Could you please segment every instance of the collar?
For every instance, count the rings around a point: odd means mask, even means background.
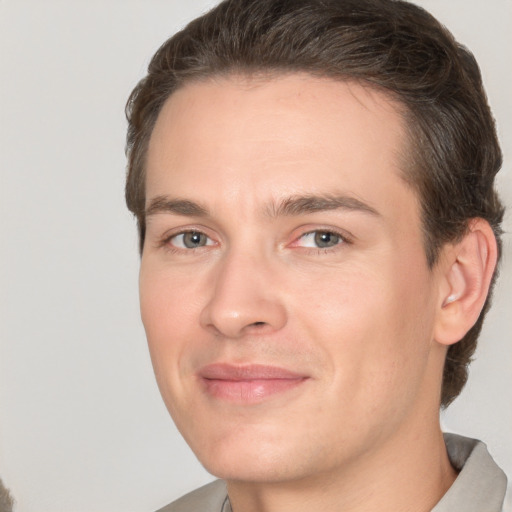
[[[452,512],[457,509],[466,512],[501,512],[503,504],[507,485],[507,479],[505,475],[492,458],[483,442],[454,434],[444,434],[448,455],[453,466],[459,471],[459,475],[448,491],[431,512]]]

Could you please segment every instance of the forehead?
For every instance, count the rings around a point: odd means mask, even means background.
[[[415,196],[401,177],[400,163],[405,152],[406,141],[404,123],[399,106],[380,90],[354,82],[346,82],[300,74],[252,79],[244,76],[223,77],[188,84],[174,93],[166,102],[158,118],[149,144],[147,164],[146,202],[162,193],[208,200],[218,205],[228,205],[235,197],[244,199],[245,206],[262,200],[280,200],[284,195],[338,192],[364,198],[367,204],[393,201],[404,195]],[[408,197],[408,203],[415,203],[415,197]]]

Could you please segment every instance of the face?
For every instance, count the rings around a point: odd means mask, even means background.
[[[387,96],[363,86],[296,74],[262,81],[234,77],[189,84],[172,95],[160,113],[149,144],[147,167],[147,231],[140,272],[141,310],[155,372],[164,401],[183,436],[208,470],[221,478],[254,481],[294,480],[325,472],[343,471],[356,460],[415,428],[421,430],[428,407],[436,409],[441,370],[430,354],[437,296],[435,274],[427,268],[416,196],[400,176],[399,161],[405,145],[403,121]]]

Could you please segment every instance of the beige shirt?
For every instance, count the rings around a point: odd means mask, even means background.
[[[507,484],[507,478],[491,457],[484,443],[477,440],[467,438],[453,434],[445,434],[445,440],[449,456],[452,464],[459,472],[457,479],[440,501],[431,512],[502,512]],[[219,480],[193,491],[156,512],[232,512],[228,497],[225,482]]]

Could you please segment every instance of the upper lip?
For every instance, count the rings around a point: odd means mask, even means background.
[[[276,366],[260,364],[248,364],[240,365],[225,363],[216,363],[207,365],[200,369],[199,374],[202,378],[210,380],[242,381],[261,380],[290,379],[302,379],[307,377],[306,375]]]

